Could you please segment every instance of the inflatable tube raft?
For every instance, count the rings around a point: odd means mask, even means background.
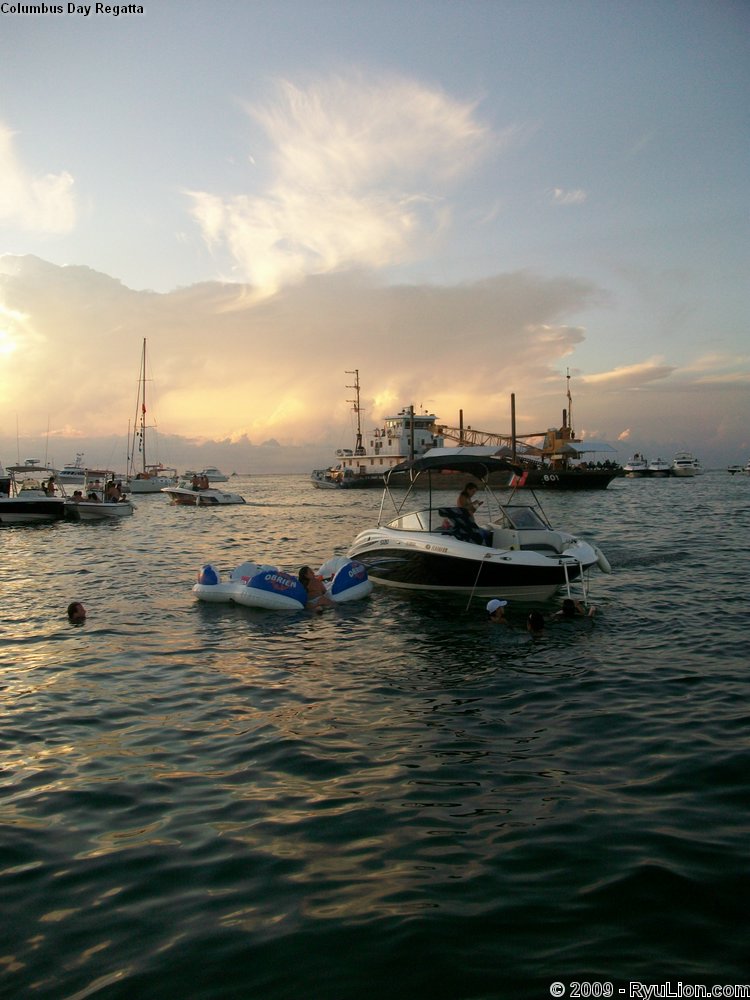
[[[220,571],[211,564],[205,564],[199,572],[197,581],[192,590],[197,599],[208,602],[227,602],[273,610],[303,610],[307,604],[307,593],[297,576],[272,566],[247,561],[231,572],[228,580],[222,581]],[[374,585],[368,578],[365,566],[344,556],[328,560],[317,573],[324,578],[327,596],[337,604],[368,597]]]

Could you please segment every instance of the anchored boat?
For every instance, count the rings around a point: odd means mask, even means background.
[[[551,526],[532,491],[524,495],[524,502],[515,502],[516,492],[502,504],[489,487],[490,476],[518,472],[504,459],[497,457],[490,446],[483,449],[439,448],[390,471],[387,476],[378,524],[359,533],[348,551],[348,556],[363,563],[374,583],[406,590],[485,595],[520,600],[547,600],[562,586],[569,591],[573,581],[580,581],[585,593],[588,570],[596,566],[605,572],[611,571],[607,559],[597,546]],[[432,478],[452,474],[459,489],[469,480],[483,485],[488,520],[478,523],[467,509],[454,505],[432,487]],[[428,493],[426,505],[412,507],[415,487],[426,476]],[[399,478],[403,489],[405,476],[407,484],[406,494],[399,497],[392,492],[392,481]],[[384,521],[385,505],[392,506],[396,517]]]

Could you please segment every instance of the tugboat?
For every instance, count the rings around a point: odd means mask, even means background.
[[[442,447],[444,442],[437,429],[435,414],[415,413],[413,405],[402,409],[397,415],[385,417],[381,427],[374,428],[366,438],[362,434],[359,369],[345,372],[354,375],[354,384],[346,387],[354,390],[355,398],[351,401],[357,420],[357,430],[353,449],[337,449],[335,463],[327,468],[314,470],[311,475],[311,484],[318,489],[347,489],[376,488],[382,490],[384,485],[383,475],[399,463],[419,457],[432,448]]]
[[[510,435],[505,435],[462,428],[438,427],[439,432],[446,438],[457,442],[461,446],[498,445],[497,455],[510,459],[519,469],[509,473],[492,473],[490,482],[493,487],[569,490],[605,489],[614,478],[622,475],[622,468],[608,457],[602,460],[601,455],[613,455],[616,449],[604,442],[577,439],[572,424],[572,398],[570,390],[570,372],[566,374],[568,407],[562,411],[562,426],[542,432],[520,435],[515,434],[515,395],[511,394],[511,418],[513,430]],[[528,442],[542,438],[541,447]]]

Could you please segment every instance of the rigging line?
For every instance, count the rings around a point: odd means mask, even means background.
[[[485,554],[480,562],[479,567],[465,610],[468,611],[472,600],[473,600],[474,595],[484,562],[486,559],[491,558],[491,553]]]

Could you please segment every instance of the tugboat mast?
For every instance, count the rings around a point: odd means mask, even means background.
[[[361,422],[360,390],[359,375],[358,368],[352,371],[347,370],[345,374],[355,374],[355,380],[354,385],[347,385],[347,388],[351,388],[355,390],[355,399],[346,401],[353,404],[353,410],[357,416],[357,430],[354,455],[362,455],[364,452],[362,441]]]

